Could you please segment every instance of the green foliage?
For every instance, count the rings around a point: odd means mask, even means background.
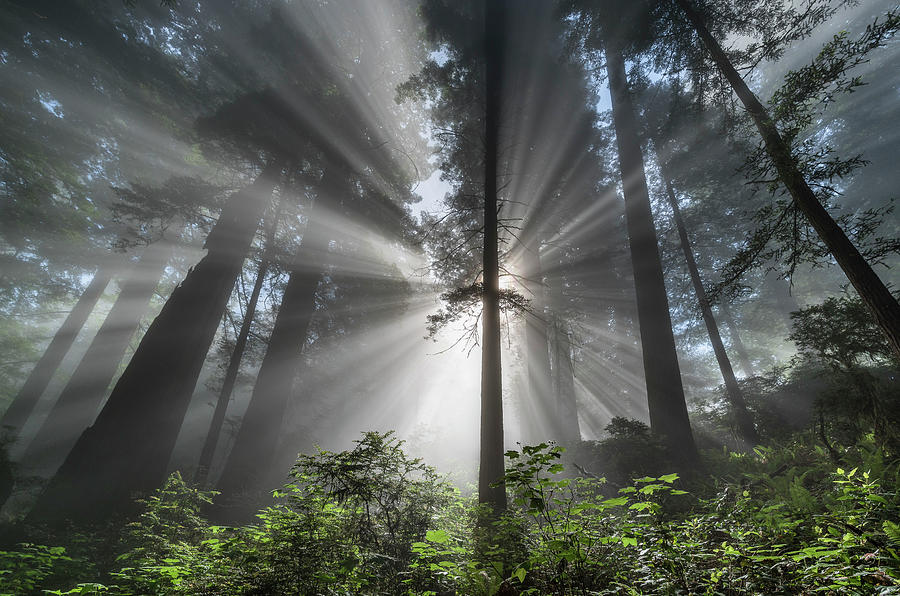
[[[72,572],[70,565],[73,561],[66,553],[66,548],[57,546],[52,547],[27,543],[17,545],[17,549],[12,551],[0,551],[0,593],[4,596],[15,596],[31,593],[46,581],[63,572],[67,569]]]
[[[207,525],[200,515],[201,507],[212,502],[213,493],[201,491],[186,485],[179,472],[174,472],[157,492],[142,502],[144,510],[136,521],[128,525],[125,543],[130,548],[116,560],[124,566],[112,575],[116,580],[117,588],[120,594],[148,595],[177,593],[187,578],[195,573],[194,565],[198,556],[196,545],[205,537]]]
[[[854,443],[871,427],[880,448],[886,449],[894,455],[900,455],[900,400],[894,387],[893,374],[895,360],[889,345],[862,300],[855,296],[829,297],[819,305],[812,305],[791,314],[793,329],[790,337],[797,345],[806,360],[821,361],[829,368],[829,381],[819,398],[822,431],[824,435],[826,421],[832,427],[836,425],[845,442]]]
[[[791,314],[793,329],[790,338],[801,351],[818,356],[824,361],[843,368],[852,368],[866,362],[878,362],[891,361],[892,352],[883,334],[861,299],[855,296],[827,297],[821,304],[809,306]]]
[[[275,494],[285,500],[282,505],[269,509],[261,516],[266,533],[273,539],[265,554],[272,568],[283,571],[270,580],[280,587],[278,593],[293,593],[289,585],[300,577],[305,586],[299,594],[328,589],[336,593],[396,593],[413,555],[412,543],[422,540],[440,511],[450,504],[453,490],[438,477],[434,469],[404,454],[401,442],[390,433],[367,432],[353,450],[337,453],[322,451],[315,455],[300,455],[291,473],[292,481]]]
[[[615,490],[602,478],[569,476],[564,465],[564,449],[548,443],[509,451],[505,479],[513,507],[501,518],[491,518],[470,499],[453,492],[426,464],[407,456],[393,434],[365,433],[352,450],[299,456],[288,484],[277,493],[280,503],[260,513],[257,524],[236,528],[207,525],[199,514],[212,495],[189,486],[176,474],[143,503],[143,513],[123,530],[122,553],[108,575],[90,577],[83,559],[64,548],[25,544],[0,554],[0,594],[144,594],[379,594],[491,596],[501,594],[760,594],[825,592],[847,594],[894,593],[900,586],[900,501],[896,492],[897,464],[885,459],[868,439],[843,455],[852,465],[834,467],[823,448],[798,442],[788,447],[758,447],[754,453],[706,452],[706,464],[717,476],[684,489],[677,474],[644,475]],[[611,425],[616,439],[645,437],[644,426],[621,418]]]
[[[832,208],[834,199],[841,194],[842,185],[854,172],[868,163],[860,154],[840,158],[828,138],[835,133],[823,124],[822,113],[841,96],[850,94],[865,84],[860,76],[851,76],[851,70],[869,61],[871,52],[888,44],[900,28],[900,14],[895,7],[867,26],[865,31],[854,40],[843,30],[823,47],[810,64],[788,72],[781,87],[774,92],[769,102],[770,113],[782,136],[789,145],[800,171],[823,205]],[[741,248],[724,267],[721,279],[711,291],[711,298],[716,301],[720,295],[731,296],[739,292],[738,281],[743,274],[754,268],[768,264],[769,270],[778,268],[783,277],[791,278],[799,265],[807,263],[815,267],[830,264],[830,252],[822,243],[792,201],[780,198],[757,210],[753,217],[756,227]],[[836,214],[835,219],[870,264],[883,264],[900,250],[900,242],[889,230],[886,235],[883,226],[895,209],[891,203],[850,213]],[[761,141],[743,168],[751,183],[766,186],[771,193],[784,193],[774,162]]]
[[[578,458],[586,458],[599,470],[592,470],[607,479],[612,486],[621,487],[630,484],[632,478],[650,475],[658,475],[664,473],[671,465],[666,449],[660,439],[652,434],[651,429],[643,422],[622,417],[613,417],[605,429],[610,436],[593,444],[586,444],[579,450]]]
[[[437,313],[427,316],[427,338],[433,339],[441,329],[455,322],[467,319],[465,328],[466,332],[462,339],[468,339],[473,345],[477,343],[478,327],[477,323],[481,309],[484,287],[482,282],[477,282],[469,286],[454,289],[441,294],[443,308]],[[530,300],[512,288],[502,288],[499,295],[501,312],[507,314],[523,314],[529,311]]]

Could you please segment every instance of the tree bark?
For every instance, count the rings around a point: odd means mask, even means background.
[[[696,461],[697,455],[686,406],[666,293],[644,169],[644,165],[633,104],[627,85],[624,59],[620,48],[610,41],[605,48],[607,69],[626,210],[626,220],[633,266],[639,325],[651,426],[654,431],[664,438],[674,458],[686,464]]]
[[[324,199],[321,195],[313,204],[301,246],[296,255],[250,401],[217,487],[220,494],[212,514],[222,521],[245,521],[258,509],[256,499],[268,476],[275,456],[283,420],[315,308],[315,298],[322,272],[325,254],[330,240],[321,223],[315,221],[318,202]]]
[[[681,215],[679,204],[662,158],[657,150],[657,160],[666,190],[666,196],[673,211],[673,215],[690,276],[714,353],[724,381],[727,397],[730,403],[739,437],[745,443],[745,447],[752,447],[759,444],[760,440],[726,351],[694,257],[693,251],[684,221]]]
[[[263,248],[263,255],[258,268],[251,295],[248,301],[242,324],[235,342],[223,382],[201,453],[194,481],[202,486],[206,484],[220,436],[228,406],[233,392],[242,359],[247,343],[262,287],[269,268],[269,254],[273,247],[275,234],[284,199],[282,197],[270,223],[267,227],[265,242]]]
[[[768,112],[731,63],[724,51],[705,25],[701,16],[693,8],[689,0],[674,0],[687,16],[719,69],[729,82],[732,88],[752,118],[762,138],[766,150],[774,164],[780,180],[790,194],[796,206],[805,216],[837,262],[875,318],[888,340],[896,357],[900,360],[900,305],[877,275],[814,194],[799,169],[790,147],[783,139]]]
[[[46,389],[63,359],[68,352],[113,276],[113,268],[105,264],[96,271],[91,281],[85,289],[31,372],[20,390],[0,420],[0,427],[13,441],[17,440],[22,428],[28,420],[40,398]]]
[[[485,160],[483,209],[484,213],[482,346],[480,461],[478,491],[479,502],[490,506],[495,515],[506,509],[506,494],[504,482],[504,455],[501,358],[498,223],[498,196],[497,185],[502,84],[502,68],[505,20],[505,0],[486,0],[484,41],[485,61]]]
[[[130,506],[132,493],[156,489],[164,479],[168,462],[205,358],[258,225],[282,169],[281,162],[271,161],[252,185],[231,197],[206,241],[207,255],[189,272],[180,286],[176,288],[149,328],[94,424],[84,432],[29,514],[28,519],[45,523],[66,519],[101,519]]]
[[[735,350],[738,356],[738,360],[746,376],[751,377],[755,376],[755,370],[743,343],[730,309],[726,303],[720,303],[719,306],[720,313],[728,328],[731,343]]]
[[[103,323],[37,434],[28,447],[21,461],[31,474],[51,476],[79,436],[93,421],[134,333],[148,309],[150,301],[173,251],[173,245],[164,239],[147,247],[125,283]]]

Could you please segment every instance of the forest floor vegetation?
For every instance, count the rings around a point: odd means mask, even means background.
[[[795,434],[790,441],[741,454],[724,449],[704,451],[705,473],[684,481],[675,473],[625,477],[625,470],[658,464],[645,428],[637,421],[614,420],[611,438],[570,454],[558,445],[544,443],[507,452],[506,484],[511,505],[506,515],[489,522],[472,498],[464,497],[423,461],[409,457],[393,433],[365,433],[352,450],[300,456],[286,485],[275,493],[276,504],[259,512],[257,523],[239,527],[209,526],[202,514],[215,495],[191,486],[176,472],[163,487],[142,501],[135,518],[101,528],[27,529],[28,540],[0,553],[0,594],[161,594],[402,594],[406,595],[585,594],[889,594],[900,593],[900,499],[897,492],[898,463],[885,457],[870,434],[842,450],[843,465],[837,465],[812,434]],[[608,479],[596,476],[572,459],[604,452],[622,454]]]

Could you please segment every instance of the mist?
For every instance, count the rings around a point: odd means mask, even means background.
[[[900,80],[895,26],[848,58],[843,71],[798,83],[796,77],[837,34],[854,41],[897,8],[890,0],[827,8],[807,32],[778,37],[762,25],[792,6],[780,3],[742,29],[724,17],[711,28],[786,144],[784,159],[761,141],[759,123],[676,4],[628,7],[585,2],[453,2],[436,0],[203,2],[40,2],[7,1],[0,10],[0,387],[3,521],[54,524],[129,511],[173,474],[218,493],[205,513],[220,523],[248,523],[286,480],[298,456],[353,449],[366,431],[393,432],[408,453],[433,466],[466,496],[497,506],[485,487],[485,451],[501,464],[489,482],[502,482],[504,452],[542,443],[566,447],[566,460],[590,475],[614,475],[624,427],[658,440],[671,468],[686,476],[704,469],[705,451],[745,453],[804,431],[830,452],[873,432],[888,461],[897,455],[897,299],[900,219],[892,204],[899,181]],[[785,182],[786,162],[860,258],[847,261]],[[836,396],[866,374],[856,407]],[[487,263],[492,249],[500,265],[495,276]]]

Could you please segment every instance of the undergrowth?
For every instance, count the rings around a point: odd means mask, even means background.
[[[261,511],[255,524],[239,527],[209,526],[201,512],[215,495],[190,486],[177,473],[141,504],[142,513],[125,526],[104,534],[68,533],[47,544],[25,543],[0,554],[0,594],[110,594],[133,595],[180,594],[400,594],[411,595],[578,594],[900,594],[900,504],[896,490],[897,464],[886,461],[870,436],[844,453],[845,465],[835,465],[824,450],[799,442],[739,455],[726,450],[705,452],[706,468],[717,473],[685,482],[675,473],[638,477],[622,487],[566,469],[562,447],[544,443],[507,452],[506,480],[510,509],[500,517],[487,515],[472,499],[463,497],[429,467],[404,453],[402,443],[393,434],[365,433],[352,451],[301,456],[273,506]],[[97,564],[101,541],[115,544],[116,556]]]

